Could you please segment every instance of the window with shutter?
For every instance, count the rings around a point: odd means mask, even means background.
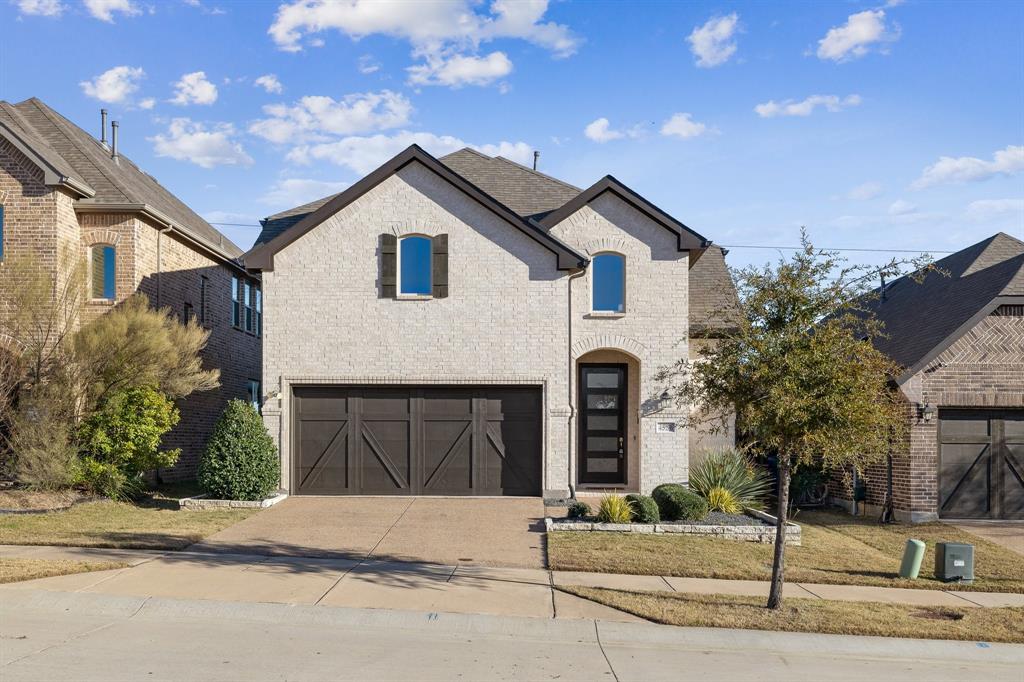
[[[381,263],[380,294],[382,298],[395,298],[397,294],[397,237],[392,234],[382,234],[381,239]]]
[[[398,248],[398,293],[402,296],[430,296],[432,292],[431,278],[432,274],[432,241],[429,237],[418,235],[410,235],[400,238]]]
[[[449,286],[448,281],[448,234],[436,235],[432,240],[432,284],[433,296],[436,298],[446,298],[448,295],[448,290]]]

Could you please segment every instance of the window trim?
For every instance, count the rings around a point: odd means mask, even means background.
[[[237,329],[241,329],[241,313],[239,291],[241,280],[242,279],[232,274],[231,283],[231,303],[232,307],[231,320],[231,326]]]
[[[396,299],[411,300],[428,300],[433,298],[433,239],[430,235],[419,233],[410,233],[398,236],[396,247]],[[427,260],[427,268],[428,276],[427,293],[403,293],[402,288],[402,242],[411,238],[425,239],[428,245]]]
[[[603,251],[591,255],[590,280],[590,300],[589,317],[610,317],[615,318],[625,316],[627,311],[627,259],[625,254],[615,251]],[[603,256],[615,256],[619,258],[622,264],[622,285],[621,310],[609,310],[596,308],[595,288],[597,284],[596,263]]]
[[[89,277],[89,302],[104,303],[110,303],[117,300],[117,248],[115,244],[99,242],[89,246],[89,257],[88,261]],[[103,295],[99,296],[95,295],[95,249],[103,249],[102,257],[104,270],[103,277]],[[107,296],[107,272],[106,249],[110,249],[112,270],[110,296]]]

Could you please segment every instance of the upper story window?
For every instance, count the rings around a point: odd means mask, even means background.
[[[592,290],[592,311],[604,313],[624,313],[625,279],[625,258],[621,254],[611,253],[603,253],[595,256],[591,264]]]
[[[257,336],[261,336],[262,326],[262,294],[260,288],[256,287],[255,290],[255,313],[254,332]]]
[[[423,236],[413,235],[404,237],[399,240],[398,256],[399,266],[398,291],[400,295],[408,295],[429,296],[432,292],[431,253],[431,238]]]
[[[259,286],[254,282],[236,277],[232,277],[232,325],[249,333],[260,336],[262,328],[262,295]]]
[[[90,265],[91,269],[91,298],[96,299],[114,300],[116,296],[116,251],[114,246],[99,244],[91,247]]]
[[[241,315],[241,311],[239,295],[239,287],[240,283],[238,278],[233,276],[231,280],[232,313],[232,327],[240,327]]]

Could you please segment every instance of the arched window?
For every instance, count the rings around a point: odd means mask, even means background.
[[[624,313],[625,277],[625,257],[615,253],[603,253],[595,256],[591,264],[592,286],[592,311],[606,313]]]
[[[111,245],[98,244],[91,247],[91,293],[93,299],[115,300],[116,296],[116,256],[115,247]]]
[[[428,237],[416,235],[410,235],[399,239],[398,257],[399,265],[398,270],[399,276],[398,289],[399,295],[418,295],[429,296],[432,292],[431,263],[432,240]]]

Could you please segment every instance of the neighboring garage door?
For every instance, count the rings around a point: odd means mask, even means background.
[[[940,452],[940,486],[939,515],[946,518],[973,518],[1024,519],[1024,410],[941,410],[939,428]]]
[[[311,386],[293,388],[294,424],[293,492],[297,494],[346,495],[514,495],[533,496],[541,494],[541,392],[539,387],[470,386]]]

